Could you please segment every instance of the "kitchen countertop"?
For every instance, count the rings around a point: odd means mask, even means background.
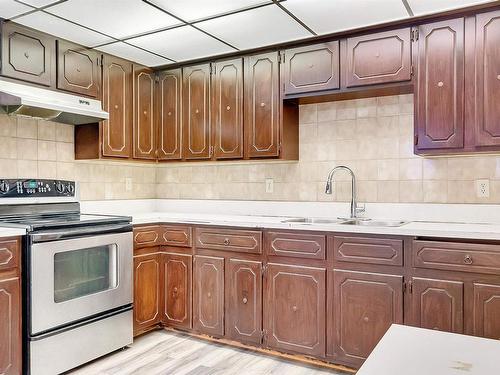
[[[26,230],[24,229],[14,228],[4,227],[0,227],[0,238],[22,236],[26,234]]]
[[[392,325],[380,341],[356,375],[398,375],[402,374],[409,375],[487,375],[498,374],[498,359],[500,355],[500,341],[432,330],[399,325]]]
[[[405,236],[432,237],[465,239],[500,240],[500,224],[481,224],[415,221],[398,227],[384,227],[335,224],[327,224],[283,223],[282,221],[291,217],[267,216],[201,214],[193,213],[179,213],[152,212],[132,214],[134,224],[173,223],[183,223],[197,225],[229,226],[251,228],[282,229],[305,230],[331,232],[358,233]]]

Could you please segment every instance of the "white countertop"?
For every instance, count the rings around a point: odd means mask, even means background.
[[[4,227],[0,227],[0,238],[11,237],[18,236],[22,236],[26,234],[26,230],[24,229],[14,228]]]
[[[240,215],[221,215],[197,213],[177,213],[152,212],[132,214],[134,224],[171,223],[178,223],[210,225],[230,226],[252,228],[281,229],[288,229],[335,232],[376,234],[409,236],[471,239],[494,240],[500,240],[500,224],[472,224],[433,222],[410,222],[399,227],[383,227],[334,224],[283,223],[282,221],[291,217]]]
[[[491,375],[499,373],[500,341],[419,328],[399,325],[392,325],[380,341],[356,375],[465,375]]]

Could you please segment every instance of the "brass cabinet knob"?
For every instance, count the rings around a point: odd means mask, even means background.
[[[441,81],[439,81],[437,85],[439,87],[443,87],[444,85],[445,84]]]
[[[247,304],[248,301],[246,297],[245,296],[242,300],[243,304]]]
[[[260,105],[260,107],[265,107],[266,104],[263,102],[261,102]]]
[[[24,55],[27,60],[29,57],[29,55],[27,51],[23,53],[25,54]]]
[[[114,109],[118,109],[119,107],[116,103],[114,106]]]
[[[312,69],[314,66],[314,64],[309,64],[308,67],[310,69]]]
[[[500,80],[500,73],[499,76],[498,74],[496,78],[499,80]]]
[[[298,310],[297,306],[293,306],[292,309],[293,312],[296,312]]]
[[[196,109],[195,112],[197,115],[199,113],[199,109]]]
[[[464,263],[467,264],[472,264],[473,262],[473,261],[472,257],[468,254],[464,257]]]
[[[144,113],[142,114],[147,115],[148,112],[146,110],[142,112]]]
[[[208,292],[207,295],[208,298],[212,298],[210,297],[212,296],[210,292]]]
[[[363,321],[367,323],[368,321],[369,323],[369,319],[366,315],[363,319]]]
[[[176,287],[174,287],[173,290],[174,293],[177,293],[178,292],[178,288]]]
[[[230,244],[230,242],[229,238],[225,238],[223,242],[226,246]]]
[[[79,74],[81,72],[80,68],[77,67],[76,70]]]
[[[226,110],[228,111],[232,108],[229,106],[230,105],[226,106]]]
[[[171,116],[172,113],[170,111],[166,114],[169,116]]]

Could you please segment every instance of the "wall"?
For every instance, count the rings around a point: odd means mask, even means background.
[[[34,120],[28,118],[0,115],[0,178],[54,178],[80,181],[81,200],[124,199],[155,198],[156,166],[150,163],[130,163],[103,161],[74,161],[74,126]],[[127,192],[125,188],[125,178],[132,178],[132,189]]]
[[[308,201],[321,201],[328,200],[347,201],[350,196],[350,181],[346,174],[336,176],[334,194],[330,196],[324,194],[325,180],[330,169],[337,165],[347,165],[354,170],[358,179],[358,194],[360,202],[395,202],[462,203],[500,203],[500,157],[490,156],[427,158],[416,157],[413,153],[413,95],[405,95],[353,100],[306,105],[300,107],[300,162],[216,163],[160,164],[157,173],[157,198],[237,199]],[[476,179],[490,179],[490,198],[476,198],[475,183]],[[265,193],[265,178],[274,179],[274,193]]]

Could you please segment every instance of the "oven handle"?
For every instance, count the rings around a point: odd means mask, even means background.
[[[134,229],[131,223],[123,223],[119,224],[104,225],[85,227],[79,227],[71,229],[65,229],[42,232],[44,231],[37,232],[30,234],[31,239],[33,243],[45,242],[78,237],[111,233],[131,232]]]

